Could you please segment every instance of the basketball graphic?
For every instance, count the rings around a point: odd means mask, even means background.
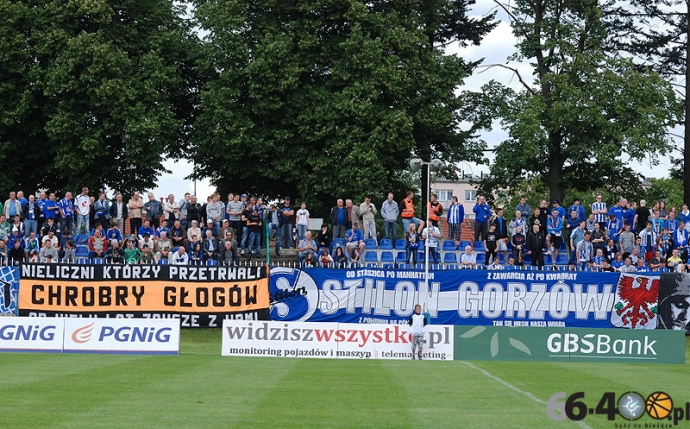
[[[669,416],[673,408],[673,402],[669,395],[664,392],[654,392],[648,396],[645,404],[647,413],[654,419],[663,419]]]

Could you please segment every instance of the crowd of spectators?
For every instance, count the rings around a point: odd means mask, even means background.
[[[546,254],[554,266],[581,271],[619,271],[628,272],[669,270],[684,271],[688,260],[688,241],[690,233],[690,210],[684,204],[679,212],[673,206],[667,209],[663,201],[648,204],[643,200],[638,204],[621,198],[608,207],[599,193],[591,207],[585,208],[576,198],[566,210],[556,199],[549,205],[543,198],[533,210],[523,197],[510,220],[504,216],[504,208],[490,208],[483,196],[479,196],[474,206],[473,240],[464,246],[460,236],[465,218],[464,208],[455,196],[445,211],[434,193],[420,211],[429,224],[415,216],[414,192],[410,192],[398,203],[391,192],[378,208],[368,194],[360,205],[349,199],[338,199],[329,216],[330,224],[324,223],[314,237],[309,229],[310,214],[305,201],[294,207],[289,196],[284,196],[282,204],[266,204],[259,198],[230,193],[224,203],[219,194],[213,194],[203,204],[187,192],[179,201],[172,194],[158,199],[150,192],[145,199],[136,191],[126,202],[119,192],[111,202],[102,192],[95,198],[85,186],[75,198],[69,191],[59,201],[54,193],[24,196],[22,191],[10,192],[9,197],[0,207],[0,263],[75,261],[80,256],[112,263],[156,263],[162,260],[172,264],[206,264],[209,260],[225,265],[238,264],[241,256],[260,258],[266,231],[275,239],[275,253],[278,257],[283,248],[297,248],[299,263],[311,266],[349,266],[361,264],[366,243],[378,243],[376,216],[383,218],[384,238],[396,243],[398,219],[402,221],[406,261],[413,268],[417,263],[418,250],[426,247],[434,264],[440,263],[440,249],[460,250],[459,266],[466,268],[509,269],[527,264],[543,268]],[[440,223],[442,216],[446,219],[448,232],[445,238]],[[477,261],[478,249],[485,253],[484,261]],[[131,233],[125,234],[125,221]]]
[[[591,207],[585,208],[577,197],[566,210],[558,200],[553,200],[550,207],[544,198],[533,211],[523,197],[515,208],[515,216],[509,221],[503,218],[502,209],[497,209],[493,214],[480,196],[474,210],[482,212],[482,217],[475,220],[475,244],[482,238],[485,249],[487,269],[519,267],[529,260],[529,264],[540,268],[544,266],[545,255],[549,255],[554,267],[560,265],[569,270],[601,272],[605,271],[644,272],[667,270],[681,272],[685,271],[688,258],[688,241],[690,230],[690,212],[684,203],[679,213],[675,207],[667,208],[663,201],[653,202],[650,207],[644,199],[638,204],[619,197],[610,208],[599,193]],[[502,252],[507,265],[501,267],[496,258],[497,252]],[[471,260],[470,253],[474,253],[471,247],[463,255],[463,259]],[[558,258],[561,251],[565,251],[564,257]],[[476,261],[465,264],[471,266]]]
[[[111,202],[102,192],[97,197],[91,196],[86,186],[76,198],[69,191],[58,201],[54,193],[25,196],[22,191],[10,192],[9,197],[0,207],[0,264],[5,265],[17,265],[23,262],[75,262],[79,257],[110,263],[156,263],[163,261],[172,264],[206,264],[211,260],[223,265],[237,265],[241,255],[260,258],[264,217],[275,211],[275,206],[268,207],[258,198],[229,194],[227,204],[221,201],[218,194],[211,195],[203,205],[189,192],[178,202],[173,195],[157,200],[152,193],[148,193],[146,202],[137,191],[126,203],[119,192]],[[125,233],[127,221],[130,233]]]

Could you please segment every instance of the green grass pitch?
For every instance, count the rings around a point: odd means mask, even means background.
[[[584,403],[594,408],[603,392],[612,391],[618,396],[632,389],[646,396],[658,389],[667,392],[678,406],[690,401],[690,372],[687,365],[663,365],[559,363],[389,361],[385,360],[333,360],[278,358],[240,358],[220,356],[221,333],[219,329],[182,330],[181,356],[73,355],[19,353],[0,354],[0,428],[423,428],[615,428],[603,415],[589,415],[581,422],[549,420],[544,403],[556,392],[585,392]],[[637,423],[657,423],[647,415]],[[677,427],[690,427],[690,421],[682,421]],[[627,423],[617,415],[615,424]]]

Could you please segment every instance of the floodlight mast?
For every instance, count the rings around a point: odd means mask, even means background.
[[[438,159],[433,159],[430,161],[424,161],[418,158],[412,158],[409,163],[411,171],[415,172],[421,170],[425,165],[427,168],[426,181],[426,185],[425,189],[428,193],[427,201],[422,200],[426,207],[426,225],[427,235],[424,248],[425,256],[425,286],[423,306],[423,311],[428,314],[428,302],[430,289],[428,280],[429,276],[429,245],[433,231],[430,227],[430,207],[431,185],[431,171],[439,171],[443,166],[443,162]]]

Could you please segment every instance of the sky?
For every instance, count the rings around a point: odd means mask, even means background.
[[[480,46],[470,46],[462,49],[456,44],[448,47],[447,52],[474,61],[484,58],[483,65],[500,64],[507,64],[508,57],[515,52],[516,39],[512,33],[507,14],[500,9],[497,18],[500,22],[492,32],[484,38]],[[171,193],[178,199],[186,192],[194,193],[194,182],[185,180],[184,177],[192,173],[193,165],[186,161],[168,161],[163,164],[171,173],[162,175],[158,181],[158,187],[152,191],[157,197],[166,196]],[[465,84],[460,90],[479,91],[482,85],[494,79],[519,91],[521,85],[512,71],[499,67],[484,67],[480,66],[475,74],[466,79]],[[648,162],[630,162],[631,168],[649,178],[667,177],[671,163],[669,157],[660,157],[658,166],[653,166]],[[496,122],[493,130],[482,133],[482,137],[487,143],[489,148],[493,148],[508,137],[506,131]],[[493,0],[478,0],[471,10],[471,16],[482,16],[498,8]],[[215,190],[207,179],[196,182],[196,194],[203,200]],[[464,162],[460,167],[467,173],[477,175],[488,172],[490,166]],[[510,66],[518,69],[523,78],[529,82],[532,75],[532,68],[527,64],[511,63]],[[487,158],[492,159],[492,153],[487,151]],[[675,130],[675,134],[682,134],[682,130]],[[678,147],[682,147],[682,141],[678,141]],[[680,155],[676,150],[675,157]]]

